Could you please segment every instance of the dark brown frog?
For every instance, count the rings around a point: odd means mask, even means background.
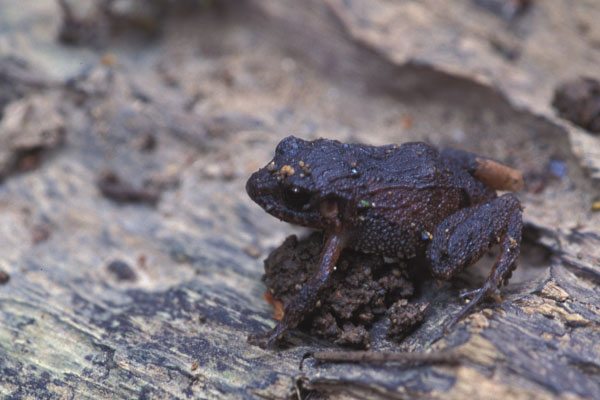
[[[282,336],[289,329],[295,327],[314,306],[336,269],[336,263],[344,248],[405,259],[425,254],[434,277],[448,280],[479,259],[495,244],[500,244],[501,251],[483,287],[468,294],[474,297],[448,325],[453,325],[483,299],[489,297],[499,300],[499,286],[507,282],[516,266],[520,250],[522,223],[522,211],[519,200],[510,193],[497,197],[496,190],[519,189],[523,182],[519,172],[483,157],[457,150],[438,150],[430,145],[419,142],[377,147],[360,144],[347,144],[325,139],[306,141],[290,136],[279,143],[272,161],[249,178],[246,187],[249,196],[269,213],[284,221],[324,231],[328,238],[321,255],[319,268],[285,309],[284,317],[265,339],[264,344],[268,345]]]

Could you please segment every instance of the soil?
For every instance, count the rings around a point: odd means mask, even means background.
[[[393,304],[388,310],[388,315],[391,325],[388,331],[388,336],[399,338],[401,338],[410,332],[423,322],[425,315],[425,313],[429,307],[429,303],[409,303],[407,299],[400,299]]]
[[[391,336],[401,337],[422,322],[425,308],[408,304],[407,300],[413,295],[414,289],[406,264],[401,262],[387,263],[382,256],[364,254],[346,249],[339,260],[333,280],[330,286],[323,294],[314,311],[306,318],[299,328],[317,336],[325,338],[336,344],[364,348],[370,348],[370,339],[369,330],[377,320],[389,313],[393,328],[390,332]],[[284,243],[271,253],[264,262],[265,272],[264,278],[268,291],[276,301],[281,301],[285,308],[317,268],[320,254],[324,244],[323,233],[315,232],[305,238],[299,240],[296,235],[289,236]]]

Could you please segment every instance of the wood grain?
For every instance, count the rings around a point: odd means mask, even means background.
[[[321,394],[335,398],[540,398],[600,398],[600,347],[600,213],[590,211],[598,196],[600,139],[558,118],[550,105],[554,86],[573,75],[596,74],[600,59],[597,28],[600,9],[594,2],[533,1],[530,9],[508,20],[472,2],[304,1],[220,2],[212,7],[176,5],[147,21],[161,27],[152,37],[133,23],[97,37],[90,47],[68,47],[55,40],[60,11],[51,2],[19,2],[25,14],[9,1],[0,0],[0,22],[7,25],[9,42],[0,42],[0,54],[43,69],[46,75],[16,74],[36,85],[10,86],[1,66],[2,109],[31,96],[49,99],[65,128],[64,142],[45,153],[33,170],[12,170],[0,185],[0,269],[11,277],[0,286],[0,397],[12,399],[70,399],[307,398]],[[376,144],[422,140],[484,154],[524,172],[525,188],[520,194],[526,225],[522,259],[511,283],[502,290],[503,304],[488,303],[445,335],[442,328],[462,306],[458,292],[480,285],[494,259],[488,257],[450,284],[423,280],[416,300],[431,302],[424,325],[400,343],[385,338],[386,321],[376,324],[371,335],[374,351],[426,354],[449,350],[460,354],[457,364],[387,364],[318,362],[305,354],[333,350],[332,345],[294,330],[280,349],[264,350],[246,343],[248,335],[265,332],[273,326],[272,310],[263,299],[262,260],[293,229],[266,215],[245,196],[244,185],[249,173],[269,161],[277,141],[292,133],[311,139],[320,136]],[[161,187],[157,206],[116,203],[102,196],[95,183],[102,172],[111,170],[136,187]],[[148,152],[141,145],[149,133],[156,137],[156,149]],[[128,271],[126,280],[109,265],[116,261]],[[104,66],[99,60],[109,49],[116,62]]]

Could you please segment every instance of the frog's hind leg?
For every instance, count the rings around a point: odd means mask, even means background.
[[[462,271],[465,267],[474,263],[488,252],[489,248],[495,244],[500,244],[501,251],[483,287],[470,293],[475,296],[446,327],[449,328],[465,316],[480,302],[486,297],[490,297],[500,300],[498,288],[502,283],[506,284],[516,266],[520,251],[522,224],[522,211],[519,200],[513,195],[509,193],[483,204],[463,209],[448,217],[437,227],[428,249],[428,257],[431,264],[432,274],[436,277],[448,280]]]
[[[463,169],[490,188],[497,190],[519,190],[523,185],[523,178],[521,172],[489,158],[460,150],[450,149],[444,149],[441,153],[443,158],[450,162],[451,165],[458,165]]]

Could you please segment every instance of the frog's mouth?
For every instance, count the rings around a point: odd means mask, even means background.
[[[274,206],[272,202],[263,207],[267,212],[283,221],[302,226],[314,228],[324,228],[324,224],[323,217],[318,212],[312,211],[299,211],[287,208],[286,206],[275,202]]]
[[[301,188],[283,187],[278,181],[261,179],[260,173],[256,173],[251,176],[246,185],[246,190],[251,199],[261,206],[265,211],[281,220],[298,225],[308,227],[325,229],[328,225],[327,219],[319,212],[318,199],[314,198],[307,190]]]
[[[321,214],[313,209],[309,208],[305,210],[290,208],[288,203],[283,200],[280,194],[264,194],[263,192],[259,198],[254,198],[250,195],[256,203],[262,207],[265,211],[283,221],[302,226],[317,228],[325,228],[326,222]]]

